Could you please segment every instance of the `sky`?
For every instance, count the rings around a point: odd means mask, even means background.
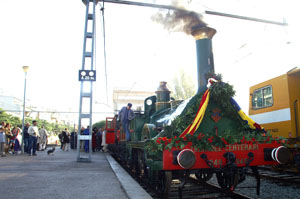
[[[81,67],[85,16],[85,7],[81,0],[53,0],[49,1],[29,0],[16,0],[12,1],[0,1],[0,67],[1,73],[0,88],[22,100],[24,85],[24,73],[21,67],[27,64],[30,68],[27,77],[27,101],[31,106],[55,109],[59,111],[79,111],[79,104],[80,84],[78,80],[78,71]],[[248,112],[249,96],[249,87],[258,83],[280,75],[299,65],[299,57],[296,53],[300,50],[298,19],[300,18],[296,0],[226,0],[194,0],[182,2],[186,8],[201,13],[207,10],[246,16],[282,22],[285,20],[289,25],[285,27],[204,14],[203,19],[211,27],[215,28],[217,32],[213,39],[213,47],[216,73],[222,73],[224,81],[233,85],[236,92],[235,98],[245,112]],[[171,82],[174,77],[182,67],[192,77],[191,81],[196,82],[197,76],[195,42],[193,37],[180,32],[170,32],[164,29],[162,25],[152,21],[151,17],[160,10],[157,9],[105,3],[106,46],[107,64],[108,96],[105,87],[105,75],[103,53],[103,40],[100,5],[97,6],[96,31],[96,60],[97,80],[94,84],[94,112],[112,112],[112,92],[114,88],[155,91],[161,81]],[[153,0],[139,0],[147,3],[171,4],[171,1]],[[103,120],[108,113],[94,115],[94,121]]]

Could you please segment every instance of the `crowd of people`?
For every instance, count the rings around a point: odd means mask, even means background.
[[[30,156],[35,156],[37,155],[36,151],[44,151],[47,147],[47,136],[48,132],[43,125],[39,130],[37,121],[33,120],[31,125],[28,123],[26,123],[23,130],[24,136],[23,140],[24,142],[24,153]],[[2,158],[9,154],[21,154],[22,130],[18,127],[12,127],[10,123],[2,122],[0,126],[0,154]],[[107,152],[107,147],[105,137],[105,132],[104,128],[100,128],[94,127],[92,130],[92,142],[91,144],[92,148],[92,152],[96,152],[100,151]],[[68,151],[72,149],[77,149],[77,133],[75,132],[70,133],[66,127],[58,136],[61,143],[61,151]],[[89,140],[80,140],[80,150],[87,152],[89,152]],[[89,135],[89,126],[86,128],[82,127],[80,131],[81,135]]]
[[[10,153],[15,154],[17,154],[21,149],[20,142],[18,138],[17,139],[19,132],[20,134],[20,128],[16,127],[12,127],[10,123],[2,122],[0,126],[0,151],[1,157],[3,157]]]
[[[96,152],[101,151],[106,152],[107,150],[107,146],[105,140],[105,132],[104,128],[100,128],[94,127],[92,130],[92,144],[91,142],[92,148],[92,152]],[[58,136],[61,143],[61,150],[64,151],[69,151],[71,147],[71,149],[77,149],[77,136],[76,132],[69,133],[67,129],[63,130]],[[80,140],[80,150],[82,151],[89,152],[89,141],[87,140]],[[87,126],[87,128],[82,127],[80,133],[82,135],[89,135],[89,126]]]
[[[42,151],[46,149],[47,141],[47,132],[43,125],[39,131],[37,124],[37,121],[34,120],[31,126],[28,122],[24,127],[24,131],[23,129],[24,137],[24,153],[26,153],[31,156],[31,155],[36,156],[36,151],[38,150],[42,150]],[[10,123],[2,122],[0,126],[0,151],[1,157],[4,157],[9,154],[19,154],[21,151],[21,147],[22,137],[21,140],[19,136],[22,131],[19,127],[12,127]]]
[[[65,128],[65,130],[61,132],[58,136],[61,143],[61,150],[65,151],[69,151],[70,149],[70,139],[71,135],[67,128]],[[72,147],[72,149],[76,149],[74,148]]]

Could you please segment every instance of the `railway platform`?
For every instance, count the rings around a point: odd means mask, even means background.
[[[61,151],[57,146],[54,155],[47,155],[47,151],[38,151],[37,156],[19,155],[10,155],[0,158],[0,195],[7,199],[15,199],[19,198],[26,199],[38,198],[47,199],[67,199],[71,198],[76,199],[128,199],[151,198],[118,164],[108,153],[97,152],[92,154],[92,162],[88,163],[80,162],[76,162],[76,151]]]

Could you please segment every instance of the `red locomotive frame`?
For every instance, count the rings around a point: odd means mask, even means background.
[[[207,155],[207,160],[211,162],[214,168],[220,168],[226,165],[226,159],[223,155],[227,152],[231,152],[235,154],[236,158],[236,167],[245,167],[246,163],[249,158],[248,154],[253,152],[253,159],[248,166],[269,165],[279,164],[274,160],[265,160],[266,152],[263,150],[267,148],[270,149],[275,149],[281,146],[280,144],[264,144],[254,143],[252,144],[240,144],[228,145],[224,148],[214,147],[214,151],[197,151],[191,150],[195,153],[196,160],[195,164],[189,169],[207,169],[211,168],[201,156],[203,154]],[[170,150],[172,151],[166,150],[163,151],[163,170],[181,170],[185,169],[178,164],[174,163],[174,152],[179,151],[175,147]],[[188,146],[183,149],[191,149]]]

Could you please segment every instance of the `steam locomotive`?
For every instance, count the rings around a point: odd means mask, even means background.
[[[222,189],[231,191],[244,180],[247,169],[252,169],[258,180],[259,178],[257,166],[282,164],[288,161],[289,152],[282,142],[281,138],[271,136],[258,124],[245,115],[233,98],[234,92],[230,85],[221,81],[220,77],[215,75],[212,48],[212,38],[216,32],[215,29],[205,26],[200,26],[192,28],[192,35],[196,38],[198,82],[198,90],[196,95],[188,100],[182,101],[172,99],[166,82],[161,82],[154,96],[147,97],[144,102],[144,112],[137,112],[135,118],[130,122],[131,141],[126,141],[124,132],[118,123],[117,116],[106,119],[106,140],[113,155],[132,168],[138,176],[142,176],[147,180],[148,184],[160,192],[163,196],[167,196],[173,179],[180,179],[179,194],[192,174],[199,181],[204,182],[208,180],[215,174],[219,185]],[[259,179],[257,185],[257,194],[259,194]]]

